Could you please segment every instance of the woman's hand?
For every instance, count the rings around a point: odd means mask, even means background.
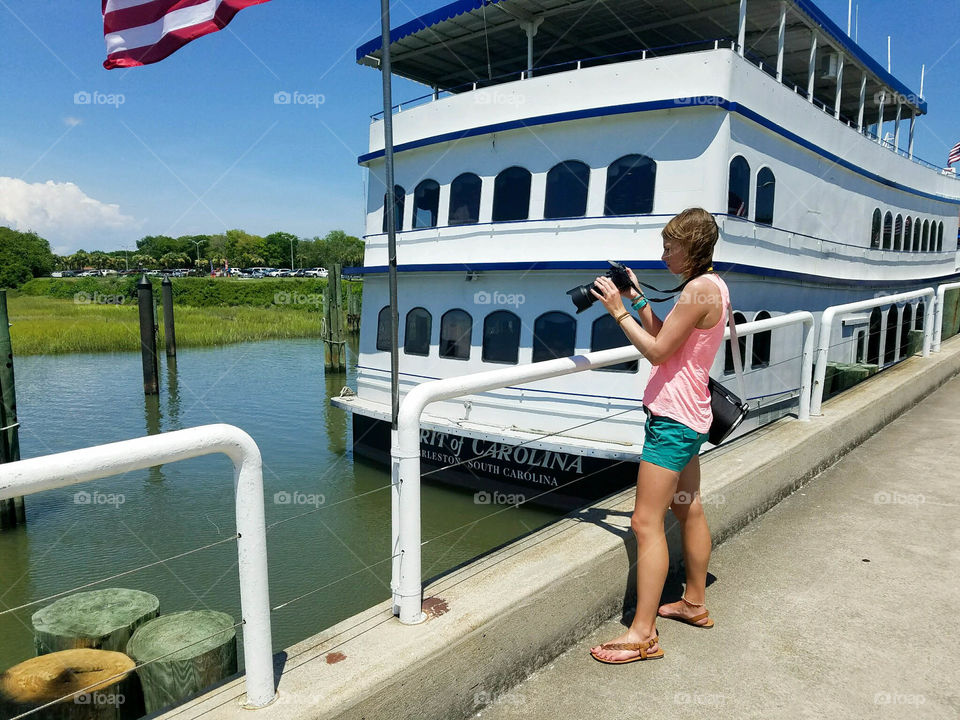
[[[626,268],[627,272],[633,287],[629,287],[620,293],[631,301],[641,295],[635,288],[639,288],[640,286],[638,281],[632,269]]]
[[[609,313],[615,317],[625,312],[621,293],[611,279],[605,276],[600,276],[595,279],[594,284],[595,289],[591,288],[590,292],[599,300],[600,300]]]

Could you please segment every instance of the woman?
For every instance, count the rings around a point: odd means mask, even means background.
[[[699,494],[700,482],[699,452],[713,419],[708,388],[709,370],[723,339],[730,295],[724,282],[712,272],[712,254],[719,233],[713,216],[701,208],[691,208],[672,218],[662,231],[664,263],[671,272],[689,281],[664,321],[659,320],[642,294],[631,288],[621,293],[607,276],[596,278],[594,294],[619,323],[627,337],[653,366],[643,397],[647,420],[631,526],[637,538],[637,608],[633,621],[625,634],[590,650],[594,658],[602,662],[618,664],[662,657],[656,626],[657,615],[705,628],[714,626],[705,607],[705,584],[712,543]],[[658,607],[668,569],[669,559],[663,520],[669,506],[681,524],[686,577],[685,591],[680,601]],[[629,298],[640,319],[640,324],[625,310],[622,297]],[[631,280],[638,285],[631,270]]]

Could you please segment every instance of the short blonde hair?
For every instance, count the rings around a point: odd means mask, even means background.
[[[702,208],[688,208],[670,219],[662,231],[662,237],[673,245],[677,245],[684,249],[687,258],[682,269],[683,278],[688,279],[703,274],[711,267],[714,248],[718,238],[718,228],[714,217]]]

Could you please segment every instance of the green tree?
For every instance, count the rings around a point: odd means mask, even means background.
[[[47,240],[32,232],[20,232],[7,227],[0,227],[0,287],[18,287],[31,278],[49,274],[54,268],[55,259]]]
[[[292,234],[278,231],[266,236],[264,239],[266,250],[266,261],[270,266],[277,267],[289,267],[291,263],[291,246],[294,257],[294,265],[296,260],[298,237]]]
[[[102,270],[108,267],[109,261],[107,254],[101,251],[94,251],[89,254],[89,262],[96,270]]]
[[[168,252],[160,258],[160,263],[163,268],[166,269],[182,268],[191,264],[191,260],[185,253],[179,252]]]
[[[363,264],[364,248],[364,243],[356,237],[347,235],[343,230],[332,230],[319,241],[319,253],[321,257],[323,266],[328,267],[334,263],[339,263],[344,266],[358,266]]]
[[[267,253],[265,238],[251,234],[239,229],[226,231],[226,245],[227,255],[232,266],[245,267],[259,265],[265,262]]]
[[[140,269],[144,268],[149,269],[157,265],[157,260],[149,254],[143,253],[136,253],[131,258],[131,265],[136,268]]]

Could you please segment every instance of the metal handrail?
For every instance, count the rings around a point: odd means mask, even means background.
[[[815,416],[822,415],[821,411],[828,354],[833,323],[837,317],[861,310],[895,304],[900,302],[923,297],[933,298],[934,290],[928,287],[919,290],[883,296],[867,300],[827,307],[821,317],[817,355],[810,414]],[[928,302],[925,307],[923,357],[929,357],[933,328],[934,303]]]
[[[391,433],[391,457],[392,491],[391,496],[392,538],[391,551],[393,558],[391,589],[393,597],[393,613],[399,615],[401,624],[415,624],[423,621],[421,572],[420,423],[422,413],[429,404],[465,395],[508,387],[521,382],[529,382],[576,373],[642,358],[642,353],[631,345],[530,364],[425,382],[411,389],[402,400],[399,411],[397,429]],[[737,332],[741,337],[788,325],[802,324],[804,330],[798,419],[807,420],[812,377],[814,321],[812,313],[799,311],[786,315],[737,325]],[[731,330],[727,326],[723,339],[729,340]]]
[[[275,698],[261,454],[254,440],[243,430],[227,424],[212,424],[18,461],[0,465],[0,500],[68,486],[173,462],[216,453],[226,454],[233,461],[241,608],[246,674],[247,707],[254,709],[266,706]]]
[[[960,288],[960,282],[940,284],[937,289],[935,309],[932,349],[933,352],[939,352],[941,347],[943,312],[943,307],[945,300],[945,293],[947,290]]]

